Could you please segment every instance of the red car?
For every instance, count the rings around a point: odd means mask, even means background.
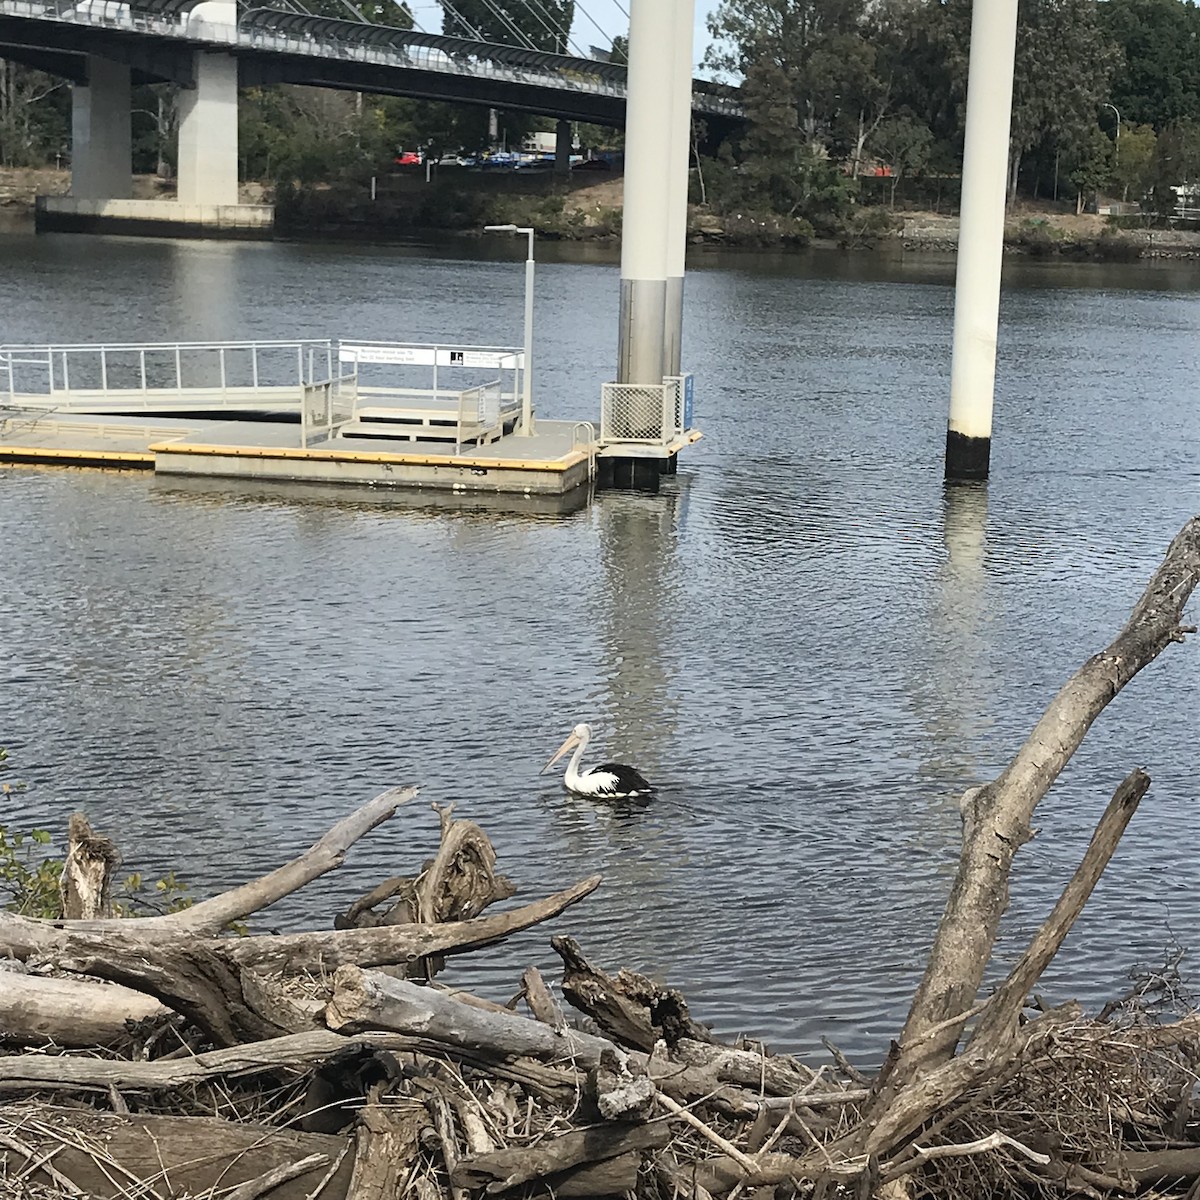
[[[394,162],[397,165],[420,165],[422,161],[421,155],[417,152],[407,151],[402,151],[395,157]]]

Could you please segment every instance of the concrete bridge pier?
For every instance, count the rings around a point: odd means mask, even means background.
[[[572,148],[572,125],[570,121],[561,119],[556,124],[555,152],[554,163],[554,174],[568,178],[570,170],[570,159]]]
[[[196,51],[195,87],[181,92],[178,143],[178,202],[185,205],[216,206],[238,205],[238,70],[236,57],[228,53]]]
[[[122,199],[132,197],[131,132],[131,72],[128,66],[93,55],[87,55],[87,84],[75,84],[72,89],[72,124],[71,197],[90,200]]]

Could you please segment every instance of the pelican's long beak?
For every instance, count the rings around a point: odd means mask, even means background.
[[[553,756],[542,769],[541,774],[545,773],[569,751],[578,745],[579,739],[573,732],[566,739]]]

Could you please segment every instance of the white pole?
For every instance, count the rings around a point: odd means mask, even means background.
[[[672,0],[674,19],[673,69],[668,191],[669,201],[669,218],[667,248],[663,375],[680,375],[682,358],[682,332],[689,179],[691,151],[693,36],[695,0]]]
[[[673,52],[666,52],[675,38],[674,3],[663,0],[631,0],[627,85],[620,304],[617,379],[621,383],[661,384],[663,375],[665,299],[666,291],[672,101]]]
[[[986,479],[989,469],[1002,260],[1018,0],[973,0],[956,282],[950,406],[946,448],[946,479]]]
[[[534,247],[535,231],[532,227],[519,227],[513,224],[483,226],[485,232],[498,232],[526,236],[528,240],[527,258],[525,264],[524,313],[523,326],[524,336],[522,377],[522,416],[517,431],[520,435],[533,436],[535,432],[533,413],[533,310],[535,267]]]
[[[534,251],[534,229],[524,230],[528,238],[528,249],[525,268],[524,323],[524,367],[523,372],[521,433],[527,437],[535,434],[533,411],[532,388],[533,366],[533,307],[535,264]]]

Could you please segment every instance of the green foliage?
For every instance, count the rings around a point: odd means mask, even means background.
[[[1122,49],[1124,59],[1114,76],[1110,93],[1103,98],[1115,104],[1124,120],[1161,129],[1170,122],[1182,118],[1200,120],[1200,59],[1195,52],[1200,33],[1200,12],[1195,5],[1177,0],[1107,0],[1097,7],[1098,19],[1112,41]]]
[[[63,80],[0,57],[0,167],[37,167],[53,160],[56,153],[65,152],[68,148],[70,120],[70,91]]]
[[[27,834],[12,831],[0,825],[0,906],[23,916],[54,917],[62,915],[59,888],[62,862],[45,857],[42,848],[50,843],[51,835],[46,831],[36,829]]]
[[[34,829],[26,833],[0,825],[0,908],[24,916],[56,919],[62,917],[61,879],[64,863],[47,852],[53,837],[47,830]],[[178,911],[192,906],[194,902],[186,885],[171,872],[149,885],[139,872],[126,877],[114,900],[114,909],[119,916],[138,917]],[[7,781],[0,785],[0,793],[6,794],[23,789],[24,783]],[[9,770],[8,752],[0,747],[0,771]],[[244,926],[235,923],[229,927],[238,933],[245,932]]]

